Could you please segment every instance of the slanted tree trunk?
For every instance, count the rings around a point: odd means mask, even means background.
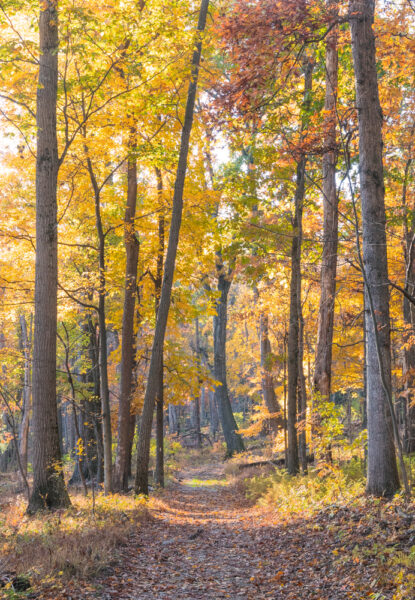
[[[163,488],[164,486],[164,367],[162,359],[158,376],[159,381],[156,401],[156,459],[155,480],[156,484]],[[160,169],[156,168],[159,213],[158,218],[158,246],[157,255],[156,276],[154,281],[155,293],[155,310],[156,320],[159,307],[162,286],[165,240],[165,225],[163,195],[163,184],[162,173]]]
[[[302,240],[302,220],[305,189],[306,157],[304,154],[297,163],[295,203],[293,222],[293,235],[291,253],[290,311],[287,347],[288,353],[287,418],[287,470],[292,476],[299,472],[299,461],[297,431],[297,397],[300,372],[299,362],[300,358],[299,346],[300,334],[301,288],[301,262]],[[312,85],[313,62],[305,57],[304,64],[304,108],[306,109],[309,104]],[[305,129],[307,122],[307,115],[302,117],[302,129]]]
[[[183,195],[191,131],[192,127],[202,46],[201,35],[205,28],[209,4],[209,0],[202,0],[192,61],[192,70],[182,131],[179,157],[173,199],[173,207],[168,246],[164,269],[164,274],[159,308],[157,318],[143,409],[140,424],[140,430],[138,442],[136,481],[135,485],[136,493],[148,494],[148,473],[150,442],[154,408],[159,386],[159,374],[162,367],[164,341],[171,298],[171,294],[183,208]]]
[[[230,270],[226,273],[220,253],[218,252],[216,266],[218,282],[218,289],[220,296],[216,302],[216,314],[213,319],[214,327],[214,377],[219,383],[215,390],[215,400],[223,433],[227,448],[227,456],[231,456],[236,453],[244,451],[244,445],[241,435],[237,432],[238,428],[233,413],[229,397],[227,384],[226,361],[226,343],[227,313],[228,295],[232,280],[232,271]]]
[[[137,196],[137,161],[135,153],[136,139],[136,131],[134,126],[130,133],[127,181],[127,203],[124,220],[124,238],[126,253],[125,288],[122,331],[121,364],[119,409],[118,428],[118,440],[113,489],[120,491],[127,491],[130,466],[130,457],[132,448],[131,433],[131,421],[135,419],[131,412],[131,397],[133,390],[133,371],[135,360],[135,346],[134,323],[138,261],[140,244],[135,227],[135,223]]]
[[[356,84],[356,98],[359,126],[359,161],[363,240],[363,265],[366,283],[365,289],[366,305],[370,311],[366,322],[367,330],[367,396],[368,418],[368,467],[367,492],[379,496],[392,495],[399,487],[399,481],[394,444],[391,408],[391,358],[388,275],[382,153],[382,113],[379,100],[376,64],[375,39],[373,29],[375,0],[351,0],[349,17],[351,25],[353,58]]]
[[[20,322],[22,346],[24,357],[24,370],[23,393],[22,401],[23,407],[23,411],[19,434],[19,451],[21,464],[24,474],[27,475],[28,451],[28,444],[31,404],[31,357],[32,335],[32,315],[30,315],[29,324],[28,328],[25,314],[20,315]]]
[[[103,441],[104,463],[104,490],[106,494],[112,492],[112,440],[111,419],[108,374],[108,357],[107,338],[106,315],[106,275],[105,252],[105,234],[103,228],[101,214],[101,189],[96,179],[91,159],[88,154],[88,149],[85,145],[85,150],[87,157],[87,166],[94,194],[96,225],[98,238],[99,262],[99,295],[98,310],[99,338],[99,364]]]
[[[314,387],[323,402],[330,400],[331,386],[332,353],[337,261],[338,233],[338,198],[336,186],[337,142],[337,119],[336,110],[338,79],[338,30],[335,26],[327,36],[326,47],[326,59],[325,124],[325,137],[324,141],[325,151],[323,158],[323,209],[324,213],[323,232],[323,248],[320,283],[321,292],[320,297],[317,346],[315,363],[314,382]],[[333,10],[336,17],[338,0],[327,0],[328,8]]]
[[[59,165],[56,126],[56,115],[58,80],[58,3],[54,0],[46,0],[41,3],[39,25],[40,50],[36,116],[37,138],[36,177],[36,247],[34,335],[32,391],[33,401],[33,486],[27,512],[32,513],[45,508],[67,507],[70,503],[63,475],[58,431],[56,389],[57,288],[58,278],[57,231],[57,178]]]

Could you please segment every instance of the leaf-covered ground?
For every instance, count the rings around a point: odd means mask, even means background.
[[[127,599],[141,600],[256,599],[297,599],[340,600],[370,598],[382,600],[392,598],[394,591],[388,572],[382,569],[383,551],[398,546],[408,538],[408,523],[384,505],[380,504],[368,511],[358,507],[336,506],[328,507],[310,519],[293,518],[286,522],[271,508],[249,507],[237,486],[228,485],[220,466],[208,466],[183,473],[179,480],[154,502],[151,519],[134,533],[123,550],[121,560],[99,581],[99,592],[90,595],[104,600]]]
[[[24,595],[6,597],[48,600],[185,600],[211,599],[254,600],[260,599],[287,600],[409,600],[415,597],[415,524],[412,507],[403,508],[399,497],[390,502],[359,497],[293,513],[275,510],[275,505],[253,506],[248,504],[240,481],[225,477],[222,464],[209,464],[181,472],[162,494],[151,497],[145,520],[133,521],[125,512],[125,519],[128,525],[123,543],[115,550],[113,563],[94,579],[50,577]]]

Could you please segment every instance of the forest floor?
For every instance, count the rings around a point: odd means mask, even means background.
[[[160,496],[153,501],[149,520],[130,537],[128,546],[123,549],[121,559],[100,581],[98,593],[84,596],[103,599],[166,600],[230,599],[235,600],[265,599],[338,600],[372,598],[381,600],[393,597],[393,587],[380,567],[379,557],[369,551],[367,559],[357,548],[374,547],[373,531],[359,511],[346,507],[331,507],[310,519],[295,518],[283,523],[279,514],[268,507],[249,506],[239,486],[233,484],[225,477],[222,465],[214,464],[187,470],[178,474],[177,480]]]
[[[115,554],[115,560],[91,580],[69,579],[51,587],[46,583],[22,596],[5,596],[9,598],[38,598],[44,600],[200,600],[216,600],[228,598],[232,600],[272,599],[277,600],[385,600],[414,598],[412,583],[403,594],[397,592],[397,578],[414,579],[411,561],[406,561],[415,551],[415,530],[411,526],[412,517],[402,513],[393,503],[362,498],[356,502],[336,502],[310,512],[288,514],[277,510],[272,504],[264,505],[249,503],[240,477],[225,476],[223,463],[205,463],[178,471],[166,489],[150,498],[145,518],[129,527],[128,535]],[[400,561],[394,562],[394,556],[400,556]]]

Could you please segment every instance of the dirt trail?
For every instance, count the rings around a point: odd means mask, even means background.
[[[203,467],[182,473],[177,482],[155,501],[151,520],[143,524],[132,537],[123,552],[120,567],[103,579],[99,596],[103,600],[189,600],[229,598],[233,600],[269,599],[280,600],[339,600],[368,598],[367,580],[374,576],[373,570],[357,565],[340,567],[333,562],[339,542],[325,527],[303,521],[298,521],[285,524],[278,520],[278,515],[247,507],[240,495],[232,486],[228,486],[221,465],[207,465]]]

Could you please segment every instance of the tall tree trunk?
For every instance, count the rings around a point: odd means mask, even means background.
[[[195,431],[197,448],[201,448],[202,444],[201,423],[200,396],[197,394],[202,394],[202,381],[200,371],[201,366],[202,362],[202,354],[200,344],[199,321],[198,317],[196,317],[195,322],[195,345],[197,361],[197,367],[199,372],[198,379],[199,386],[198,391],[194,399],[193,410],[193,421],[192,425]]]
[[[92,398],[86,401],[88,413],[92,419],[96,448],[96,459],[93,458],[94,454],[93,446],[91,446],[91,457],[90,461],[93,467],[93,475],[95,475],[97,483],[102,483],[104,479],[104,459],[103,436],[102,425],[100,381],[99,358],[99,343],[97,339],[96,327],[91,316],[89,316],[87,322],[88,349],[88,353],[91,365],[88,381],[93,385],[93,391]]]
[[[63,475],[58,430],[56,392],[57,279],[58,275],[57,236],[57,179],[59,164],[57,143],[56,118],[58,79],[58,3],[54,0],[47,0],[41,3],[39,27],[40,51],[36,117],[37,139],[36,174],[36,261],[35,284],[35,309],[32,392],[33,398],[33,486],[27,512],[32,513],[45,508],[67,507],[70,503]]]
[[[19,451],[22,468],[25,475],[27,475],[28,451],[28,444],[31,404],[31,357],[32,335],[32,313],[30,316],[28,327],[25,315],[21,314],[20,319],[21,334],[24,359],[24,371],[23,394],[22,400],[23,408],[23,412],[19,434]]]
[[[299,290],[299,282],[301,265],[302,209],[304,194],[304,180],[306,159],[302,158],[297,167],[297,186],[295,198],[295,210],[293,222],[293,235],[291,253],[290,311],[287,347],[288,351],[287,417],[287,471],[294,476],[299,470],[299,463],[297,433],[297,395],[299,371],[299,320],[298,309],[301,299],[298,298]]]
[[[218,253],[216,266],[218,282],[218,289],[220,296],[216,302],[216,314],[213,319],[214,325],[214,377],[220,383],[215,389],[215,401],[227,448],[227,456],[231,456],[236,453],[244,451],[244,446],[242,436],[237,432],[238,428],[233,414],[228,392],[226,366],[226,343],[227,313],[228,295],[232,279],[232,272],[225,273],[223,262],[220,253]]]
[[[88,154],[88,149],[85,145],[85,151],[87,155],[87,166],[94,193],[96,225],[98,237],[99,261],[99,291],[98,314],[99,336],[99,361],[101,404],[103,437],[104,467],[104,490],[106,494],[112,492],[112,441],[111,418],[109,389],[108,376],[108,355],[107,338],[106,315],[106,275],[105,252],[105,235],[103,229],[101,214],[101,191],[94,173],[92,162]]]
[[[298,411],[299,433],[298,437],[299,453],[299,460],[302,473],[307,473],[308,468],[307,457],[307,443],[306,429],[307,407],[307,397],[306,382],[304,372],[304,321],[302,307],[300,302],[299,309],[299,367],[298,390]],[[301,290],[299,290],[299,296],[301,299]],[[301,277],[298,285],[301,286]]]
[[[171,294],[183,208],[183,195],[191,131],[192,127],[202,46],[201,35],[205,28],[209,4],[209,0],[202,0],[192,61],[192,70],[182,131],[179,157],[173,199],[173,207],[168,246],[164,270],[162,289],[154,337],[148,378],[140,427],[137,457],[137,468],[135,488],[137,493],[148,494],[148,471],[150,442],[154,407],[159,386],[159,374],[162,366],[164,341],[171,298]]]
[[[328,35],[326,45],[326,80],[325,103],[325,134],[324,145],[326,150],[323,159],[323,209],[324,213],[323,234],[323,248],[320,283],[321,293],[320,298],[318,328],[318,337],[315,363],[314,382],[314,387],[323,402],[330,400],[331,386],[332,354],[334,311],[336,284],[338,233],[338,197],[336,188],[337,138],[337,121],[336,110],[338,79],[338,30],[335,26]],[[328,8],[333,10],[333,16],[337,15],[338,0],[327,0]]]
[[[163,488],[164,486],[164,367],[162,358],[158,378],[158,388],[156,400],[156,459],[155,480],[156,484]],[[160,169],[155,168],[157,182],[158,200],[159,213],[158,220],[158,247],[157,256],[156,275],[154,283],[155,287],[155,314],[157,319],[160,301],[162,286],[164,256],[165,244],[165,225],[163,195],[163,184],[162,173]]]
[[[414,400],[415,382],[415,346],[412,341],[412,339],[415,329],[415,307],[405,295],[403,298],[403,316],[406,329],[404,334],[403,367],[403,375],[405,395],[404,400],[405,416],[404,421],[405,425],[404,430],[404,449],[406,453],[413,453],[415,450],[415,404]],[[402,205],[405,209],[404,228],[404,251],[406,272],[405,283],[405,290],[413,296],[415,289],[415,250],[414,246],[415,242],[415,220],[413,215],[413,211],[408,209],[407,204],[407,189],[413,160],[411,155],[406,162],[404,176],[402,195]],[[409,151],[412,155],[413,135],[415,126],[413,126]]]
[[[178,434],[178,422],[177,409],[176,405],[170,404],[169,403],[168,408],[169,428],[169,432],[171,435]]]
[[[404,448],[406,453],[411,453],[415,452],[415,346],[412,340],[415,328],[414,307],[409,301],[407,297],[403,297],[403,312],[404,322],[407,328],[404,335],[405,346],[403,352],[403,367],[405,398],[404,402],[406,414],[405,419]],[[406,289],[412,295],[414,295],[415,283],[415,262],[412,257],[407,267],[407,276]],[[406,235],[407,249],[408,254],[413,252],[412,248],[415,231],[411,231]]]
[[[275,433],[283,426],[283,417],[281,407],[276,397],[274,386],[274,378],[272,373],[273,369],[273,361],[269,336],[269,316],[263,310],[260,315],[260,343],[261,365],[262,376],[261,381],[264,401],[268,412],[274,416],[266,420],[266,429]]]
[[[96,328],[90,315],[83,320],[82,328],[87,344],[88,357],[90,364],[90,368],[80,376],[80,379],[88,391],[88,395],[81,398],[80,403],[79,427],[84,444],[85,452],[85,460],[83,466],[85,477],[90,479],[92,485],[103,482],[103,449],[101,415],[100,389],[99,366],[99,346],[96,339]],[[78,463],[76,463],[70,482],[71,483],[78,483],[81,479],[81,475],[78,467]]]
[[[365,271],[366,304],[370,312],[367,319],[367,394],[368,416],[368,469],[367,492],[379,496],[393,494],[399,487],[399,481],[394,444],[391,408],[391,359],[386,224],[382,154],[382,113],[379,100],[376,64],[375,39],[373,29],[375,0],[350,0],[350,16],[359,126],[359,160],[363,239],[363,267]]]
[[[209,425],[210,433],[215,441],[219,428],[219,418],[217,406],[215,400],[215,393],[210,389],[208,393],[209,395]]]
[[[298,384],[300,373],[299,363],[300,357],[299,347],[300,333],[301,289],[301,262],[302,240],[302,220],[305,189],[306,156],[304,154],[297,163],[296,181],[295,204],[293,223],[293,235],[291,253],[290,311],[287,347],[288,353],[287,417],[287,471],[294,476],[299,470],[299,461],[297,431],[297,402]],[[313,65],[312,61],[306,58],[304,62],[304,108],[306,109],[309,104],[312,85],[312,77]],[[302,117],[302,130],[306,127],[307,115]]]
[[[135,223],[137,196],[137,161],[135,153],[136,139],[136,130],[133,126],[130,133],[127,184],[127,203],[124,221],[124,238],[126,253],[125,289],[122,331],[120,390],[118,428],[118,440],[114,479],[114,489],[121,491],[127,491],[130,466],[130,457],[132,448],[131,433],[131,421],[135,419],[131,414],[131,397],[133,390],[133,371],[135,359],[135,346],[134,323],[138,261],[140,245],[135,227]]]

